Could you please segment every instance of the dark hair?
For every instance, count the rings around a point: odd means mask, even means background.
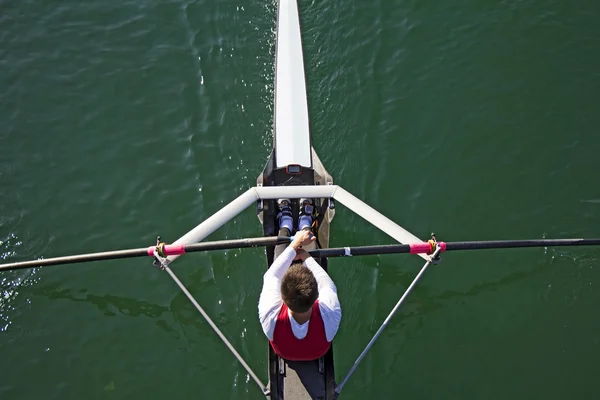
[[[318,297],[318,286],[315,278],[312,272],[300,262],[294,262],[286,272],[281,282],[281,293],[283,301],[291,311],[300,313],[309,311]]]

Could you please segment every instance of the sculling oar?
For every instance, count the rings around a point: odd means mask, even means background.
[[[574,246],[587,246],[600,245],[600,239],[538,239],[536,240],[507,240],[485,241],[455,242],[437,242],[433,240],[426,242],[410,244],[361,246],[355,247],[333,248],[309,251],[310,256],[325,258],[331,257],[352,256],[405,253],[418,254],[433,254],[439,246],[440,252],[459,250],[503,249],[510,248],[543,247]]]
[[[263,246],[273,246],[279,244],[290,242],[290,238],[283,236],[276,236],[272,237],[264,237],[206,242],[184,245],[183,244],[171,245],[160,243],[158,245],[142,248],[112,251],[85,254],[19,262],[0,265],[0,271],[46,266],[115,259],[131,258],[149,256],[154,257],[155,251],[162,257],[173,255],[179,255],[187,253],[214,250],[221,250],[237,248],[245,248]]]

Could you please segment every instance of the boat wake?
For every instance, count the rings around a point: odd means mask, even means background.
[[[600,199],[585,199],[580,201],[583,203],[589,203],[596,204],[600,204]]]

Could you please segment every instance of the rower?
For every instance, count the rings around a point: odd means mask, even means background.
[[[302,362],[317,360],[326,354],[338,330],[341,319],[341,309],[335,285],[327,273],[306,251],[316,248],[315,237],[312,233],[312,205],[310,200],[302,199],[298,221],[298,230],[291,244],[277,245],[275,252],[275,261],[263,276],[263,287],[259,302],[259,317],[263,330],[275,352],[289,363],[293,363],[299,366]],[[290,236],[293,229],[293,222],[290,199],[278,200],[279,235]],[[306,388],[315,399],[318,389]],[[298,374],[302,374],[302,368],[295,368]],[[307,373],[315,369],[306,368]]]

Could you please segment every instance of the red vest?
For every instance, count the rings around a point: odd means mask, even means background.
[[[317,359],[325,355],[332,344],[327,341],[324,324],[320,311],[318,300],[313,304],[307,335],[302,339],[296,338],[293,333],[287,306],[284,303],[277,318],[272,341],[270,341],[272,347],[276,354],[285,359],[292,361],[308,361]]]

